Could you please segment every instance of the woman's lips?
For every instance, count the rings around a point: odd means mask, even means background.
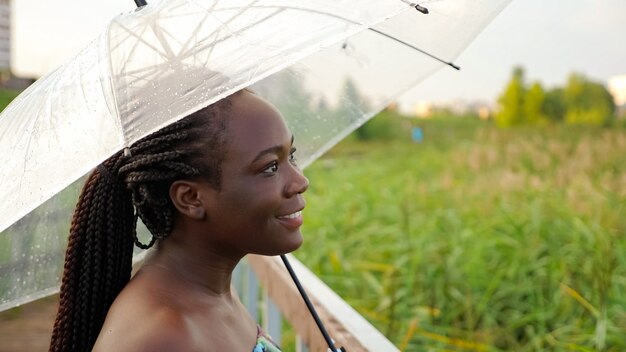
[[[279,216],[277,216],[277,219],[286,227],[290,229],[296,229],[300,227],[303,223],[302,209],[293,213],[288,214]]]

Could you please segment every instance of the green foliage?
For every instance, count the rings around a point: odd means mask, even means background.
[[[254,87],[255,91],[260,95],[270,100],[284,116],[288,117],[294,115],[299,115],[309,110],[302,108],[309,106],[311,102],[310,95],[303,86],[297,72],[292,70],[287,69],[269,77],[270,84],[260,85]]]
[[[349,119],[351,120],[355,117],[360,117],[364,115],[363,111],[369,111],[369,105],[367,101],[358,90],[356,85],[351,78],[347,78],[343,83],[342,90],[338,107],[331,112],[329,116],[335,116],[340,119]],[[359,132],[356,133],[357,138],[360,138]]]
[[[548,91],[545,96],[542,107],[542,112],[550,121],[555,122],[560,122],[564,120],[566,109],[567,108],[564,95],[562,88],[555,88]]]
[[[20,91],[11,90],[5,89],[0,89],[0,111],[4,109],[15,97],[21,93]]]
[[[362,108],[367,108],[367,103],[365,99],[361,95],[357,88],[355,83],[351,78],[347,78],[344,82],[341,95],[343,99],[341,106],[347,109],[358,109],[365,110]]]
[[[439,119],[421,121],[426,137],[421,145],[402,141],[344,142],[305,171],[312,183],[306,196],[305,244],[295,255],[403,350],[506,351],[621,351],[626,350],[626,240],[626,188],[622,187],[626,174],[626,130],[559,125],[539,130],[532,128],[500,129],[473,119]]]
[[[591,81],[579,74],[573,74],[569,77],[567,85],[564,90],[564,96],[567,106],[565,117],[566,122],[571,124],[594,125],[605,125],[609,123],[615,112],[615,107],[612,96],[603,85]]]
[[[409,138],[409,132],[411,123],[408,119],[397,112],[392,110],[386,109],[367,122],[358,129],[354,131],[354,136],[359,140],[390,140],[402,138]]]
[[[570,75],[567,84],[564,88],[555,88],[546,92],[538,82],[534,83],[528,88],[524,80],[524,70],[518,67],[514,71],[511,80],[498,100],[500,109],[495,116],[496,123],[502,127],[507,127],[524,124],[537,125],[544,125],[550,122],[559,122],[564,121],[569,124],[588,125],[609,125],[615,114],[615,107],[612,96],[603,85],[589,80],[581,74],[574,73]]]
[[[520,124],[524,121],[524,99],[526,92],[524,80],[524,72],[522,68],[519,67],[514,70],[513,76],[506,88],[503,94],[499,97],[498,102],[501,108],[499,112],[495,116],[495,120],[498,125],[502,127],[507,127]]]
[[[523,111],[526,121],[531,124],[544,124],[548,122],[548,117],[544,115],[543,109],[545,104],[546,94],[543,89],[540,83],[534,82],[528,90],[525,97],[523,101]]]

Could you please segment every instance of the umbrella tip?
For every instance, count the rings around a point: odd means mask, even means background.
[[[428,14],[429,12],[430,11],[426,8],[416,3],[409,0],[399,0],[413,7],[420,12],[424,14]]]
[[[429,10],[428,9],[424,7],[419,5],[420,4],[416,4],[414,5],[415,9],[424,14],[428,14],[429,12]]]
[[[136,4],[138,8],[147,5],[146,1],[144,0],[135,0],[135,4]]]

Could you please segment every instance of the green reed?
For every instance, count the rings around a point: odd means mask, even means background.
[[[304,246],[295,255],[403,350],[412,351],[432,350],[529,351],[549,350],[616,351],[626,350],[626,129],[591,129],[563,126],[540,129],[525,128],[501,130],[479,121],[450,119],[420,122],[425,132],[425,142],[416,145],[407,140],[358,142],[353,139],[342,143],[305,171],[312,183],[307,196]]]

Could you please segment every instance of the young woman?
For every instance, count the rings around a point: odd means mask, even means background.
[[[243,90],[145,138],[107,160],[92,173],[84,186],[72,221],[60,297],[60,304],[49,351],[232,351],[251,352],[279,350],[263,334],[238,299],[231,287],[231,274],[240,259],[249,253],[275,255],[293,251],[301,245],[302,211],[305,205],[302,195],[309,185],[295,161],[292,136],[278,111],[268,103],[248,91]],[[144,248],[154,246],[141,268],[130,281],[133,242]],[[140,217],[154,237],[148,244],[140,244],[135,235],[136,216]]]

